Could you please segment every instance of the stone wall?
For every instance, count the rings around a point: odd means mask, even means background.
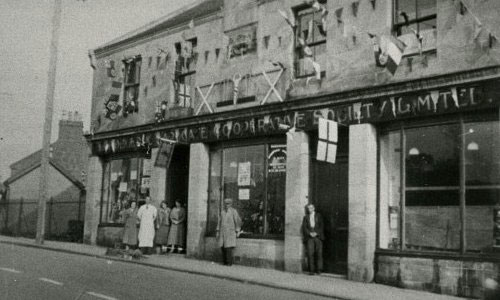
[[[379,255],[376,261],[376,265],[377,271],[375,279],[376,282],[404,288],[408,288],[428,291],[441,294],[445,294],[471,298],[482,298],[484,292],[483,285],[484,279],[491,278],[498,282],[500,279],[500,268],[498,263],[477,261],[465,261],[430,258],[402,257]]]

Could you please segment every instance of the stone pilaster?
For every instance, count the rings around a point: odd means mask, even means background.
[[[155,206],[159,207],[161,202],[165,200],[166,182],[166,176],[167,172],[166,168],[158,167],[153,167],[151,177],[150,192],[150,196]],[[154,159],[155,161],[159,151],[159,148],[153,148],[151,155],[152,164],[154,164]]]
[[[287,133],[287,152],[286,195],[285,222],[285,239],[284,246],[285,270],[291,272],[302,272],[303,250],[304,252],[301,231],[301,225],[304,214],[304,209],[309,200],[309,177],[310,161],[309,138],[305,132]]]
[[[349,129],[349,177],[348,181],[349,207],[349,229],[348,252],[348,279],[363,282],[372,282],[374,275],[374,254],[376,246],[376,235],[377,165],[377,136],[375,127],[370,124],[362,124],[360,125],[352,125]]]
[[[190,144],[189,178],[188,203],[187,245],[187,256],[192,257],[202,257],[204,250],[204,238],[206,230],[207,220],[208,191],[209,175],[209,147],[202,143]]]

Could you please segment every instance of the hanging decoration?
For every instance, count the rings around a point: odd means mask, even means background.
[[[107,76],[113,78],[117,75],[116,73],[115,66],[115,62],[112,60],[106,60],[105,62],[105,66],[107,70]]]
[[[233,104],[236,105],[237,103],[239,92],[239,85],[241,81],[242,77],[240,74],[235,74],[232,79],[233,83]]]
[[[337,25],[341,25],[343,23],[342,16],[343,12],[343,8],[338,8],[335,12],[337,23]]]
[[[278,9],[278,13],[283,17],[289,26],[293,29],[297,26],[296,25],[293,19],[290,19],[286,13],[280,9]]]
[[[276,86],[282,75],[284,71],[284,67],[278,71],[278,74],[274,82],[272,82],[265,70],[262,70],[262,72],[263,76],[269,85],[269,87],[270,87],[268,91],[265,95],[261,102],[261,105],[265,104],[273,92],[280,102],[284,101],[279,92],[276,88]]]
[[[474,26],[474,39],[476,42],[480,42],[479,39],[480,36],[483,31],[486,31],[487,37],[488,37],[487,44],[489,48],[492,48],[495,41],[498,40],[498,37],[494,35],[490,29],[486,28],[485,27],[478,17],[471,11],[469,4],[467,0],[459,0],[459,14],[464,15],[467,11],[472,16],[475,22]]]
[[[166,120],[167,105],[167,101],[161,101],[161,104],[158,100],[156,109],[155,118],[156,122],[161,122]]]
[[[385,67],[393,76],[402,60],[404,50],[407,46],[403,42],[396,38],[392,36],[388,36],[384,35],[380,37],[374,34],[368,33],[373,42],[376,65],[379,67]]]
[[[357,16],[359,5],[359,1],[355,1],[351,3],[352,13],[354,17],[358,17]]]
[[[203,107],[204,106],[206,106],[210,113],[213,113],[213,109],[212,108],[208,102],[208,98],[215,84],[216,83],[212,83],[209,88],[206,94],[203,94],[203,93],[198,85],[196,88],[196,89],[199,93],[202,101],[199,106],[195,113],[195,115],[198,115]]]
[[[376,8],[376,0],[370,0],[371,6],[372,4],[372,9],[375,10]]]
[[[231,31],[226,33],[229,39],[228,42],[228,56],[230,59],[234,57],[238,57],[257,52],[257,28],[256,24],[252,24]]]
[[[111,120],[115,120],[117,117],[122,108],[122,107],[119,103],[119,95],[113,94],[112,93],[107,100],[104,105],[106,110],[105,117]]]

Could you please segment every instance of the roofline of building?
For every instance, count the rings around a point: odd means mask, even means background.
[[[151,22],[135,30],[129,32],[96,48],[89,50],[89,53],[98,58],[122,48],[126,45],[129,46],[133,43],[150,37],[171,33],[189,28],[189,22],[192,20],[198,25],[204,23],[203,19],[218,13],[222,10],[219,6],[216,10],[203,12],[199,15],[192,19],[185,20],[175,26],[165,26],[176,17],[191,10],[194,10],[203,4],[209,1],[221,1],[219,0],[198,0],[175,11],[161,18]]]
[[[79,188],[82,190],[86,190],[84,184],[72,176],[69,171],[68,171],[63,167],[56,162],[50,158],[49,162],[53,167],[69,180]],[[40,161],[25,169],[14,176],[10,177],[4,181],[4,185],[7,187],[22,177],[36,169],[41,166],[41,161]]]

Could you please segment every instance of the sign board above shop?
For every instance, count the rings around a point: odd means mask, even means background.
[[[214,122],[210,122],[168,129],[160,129],[154,132],[140,133],[131,134],[126,136],[93,141],[93,153],[99,155],[106,155],[140,150],[138,141],[144,141],[155,147],[159,137],[177,141],[185,144],[201,142],[214,142],[279,134],[287,132],[280,124],[285,124],[303,130],[314,130],[318,128],[318,119],[323,118],[336,121],[341,125],[387,122],[418,117],[447,114],[474,110],[491,107],[498,107],[500,102],[500,84],[496,81],[485,83],[463,87],[448,87],[437,90],[417,92],[350,102],[342,105],[333,103],[326,106],[313,109],[300,109],[269,113],[264,115]]]

